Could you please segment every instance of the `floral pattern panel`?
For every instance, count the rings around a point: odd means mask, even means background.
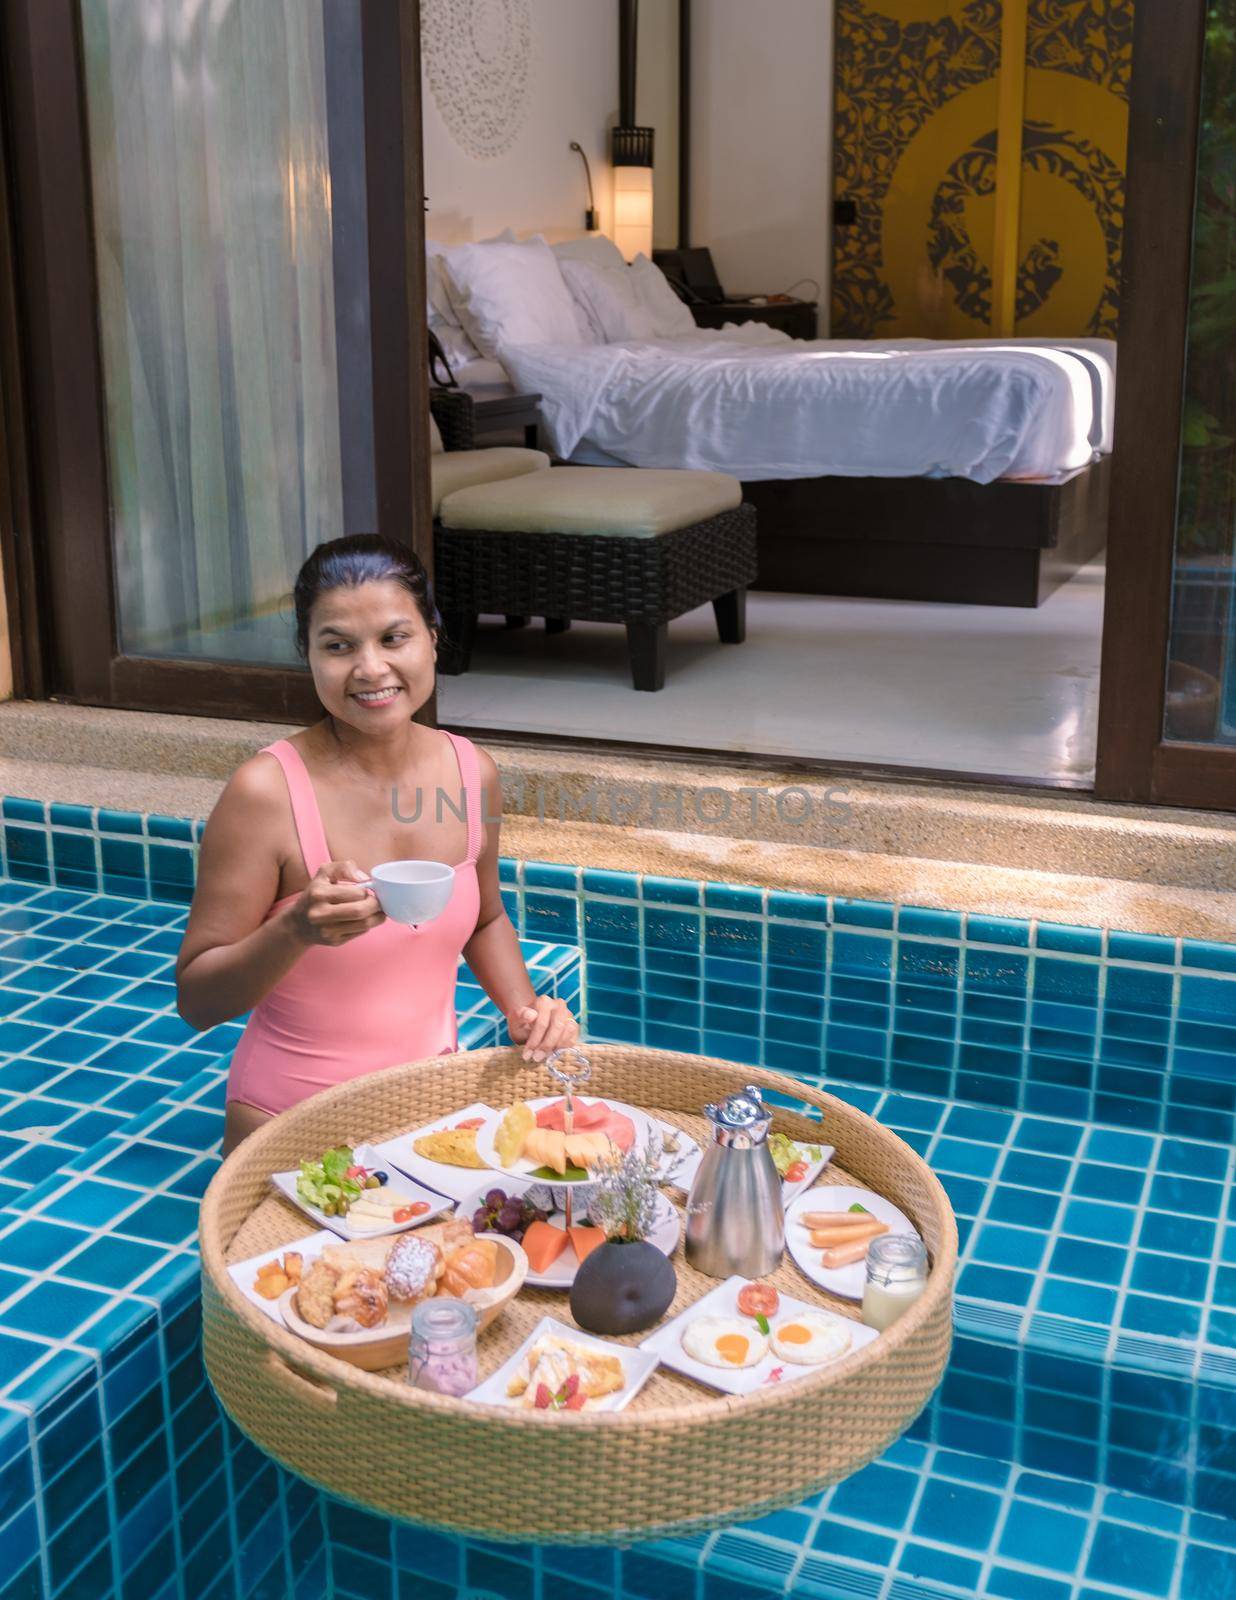
[[[837,0],[834,160],[836,198],[854,203],[855,222],[835,229],[831,325],[834,336],[977,337],[991,332],[998,116],[1005,0]],[[1133,0],[1007,0],[1026,12],[1025,53],[1003,67],[1024,77],[1014,331],[1022,335],[1116,335]]]

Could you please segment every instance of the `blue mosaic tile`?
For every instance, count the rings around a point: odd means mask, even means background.
[[[828,1593],[834,1569],[875,1599],[891,1567],[897,1598],[972,1592],[980,1561],[990,1594],[1047,1600],[1073,1553],[1077,1522],[1184,1538],[1157,1500],[1135,1501],[1144,1481],[1207,1509],[1226,1505],[1227,1476],[1210,1464],[1191,1479],[1149,1451],[1168,1436],[1133,1419],[1160,1416],[1165,1386],[1153,1352],[1169,1345],[1192,1359],[1204,1332],[1225,1339],[1236,1293],[1236,1249],[1216,1272],[1213,1254],[1227,1247],[1214,1191],[1228,1182],[1222,1144],[1236,1101],[1221,1101],[1226,994],[1189,992],[1195,1013],[1170,1032],[1173,975],[1150,951],[1117,943],[1101,958],[1090,940],[1058,938],[1039,925],[1033,1003],[1026,1015],[1028,925],[967,918],[965,958],[957,960],[961,921],[902,919],[902,959],[891,982],[893,908],[840,902],[831,936],[825,896],[809,916],[795,895],[768,898],[691,885],[643,907],[655,934],[643,944],[633,877],[584,875],[582,904],[595,1032],[770,1063],[808,1077],[853,1066],[856,1078],[836,1088],[906,1132],[940,1166],[966,1235],[958,1323],[982,1335],[957,1339],[957,1368],[908,1444],[879,1468],[909,1482],[912,1501],[846,1521],[843,1484],[822,1501],[683,1551],[681,1561],[635,1550],[579,1573],[581,1594],[618,1595],[626,1573],[698,1571],[698,1597],[753,1600],[771,1574],[776,1592]],[[26,979],[32,1009],[63,993],[71,1008],[38,1012],[47,1022],[0,1023],[27,1029],[17,1065],[56,1067],[51,1078],[35,1073],[21,1092],[38,1100],[43,1084],[104,1091],[110,1072],[121,1078],[106,1107],[148,1084],[219,1103],[220,1070],[189,1034],[155,1027],[154,1043],[118,1026],[147,1005],[170,1024],[171,987],[143,981],[166,974],[184,914],[168,904],[91,901],[11,883],[1,905],[32,908],[3,951],[39,963],[63,949],[64,977]],[[130,1132],[82,1154],[90,1185],[122,1180],[134,1202],[110,1236],[46,1219],[37,1196],[22,1228],[55,1228],[35,1241],[63,1260],[65,1283],[91,1293],[75,1262],[104,1274],[116,1263],[90,1254],[100,1242],[137,1247],[149,1303],[192,1304],[196,1272],[191,1252],[168,1253],[214,1165],[199,1150],[218,1136],[218,1114],[190,1123],[157,1093],[122,1107]],[[140,1341],[116,1370],[130,1373],[129,1410],[140,1400],[143,1306],[130,1295],[88,1324],[82,1338]],[[1155,1385],[1141,1408],[1125,1394],[1135,1370],[1117,1367],[1125,1398],[1105,1412],[1085,1386],[1115,1325],[1120,1363],[1142,1363]],[[146,1539],[166,1503],[144,1460],[126,1484],[140,1494],[115,1535],[125,1562]],[[981,1516],[942,1538],[921,1506],[1014,1498],[985,1541]],[[575,897],[573,868],[538,876],[503,873],[526,909],[528,884],[549,905]],[[236,1557],[237,1583],[283,1582],[287,1569],[247,1542]],[[51,1393],[68,1353],[28,1339],[37,1356],[23,1392]],[[489,1569],[457,1541],[443,1541],[444,1587]],[[512,1583],[544,1561],[542,1553],[486,1551]],[[1215,1060],[1214,1076],[1173,1077],[1175,1049]],[[1078,1478],[1103,1469],[1114,1486],[1105,1512]],[[1044,1416],[1044,1392],[1055,1432],[1022,1424],[1013,1397],[1027,1383],[1027,1415]],[[1206,1539],[1187,1548],[1181,1575],[1211,1573]],[[108,1113],[40,1100],[69,1126]],[[17,1234],[0,1227],[0,1270],[20,1280],[23,1264],[3,1261]],[[1107,1584],[1102,1540],[1095,1536],[1087,1582]],[[331,1550],[319,1539],[306,1554],[305,1571],[329,1570]],[[1193,973],[1224,984],[1225,965],[1194,955]],[[247,1537],[277,1516],[267,1495],[245,1527]],[[92,904],[98,921],[89,934],[51,919],[80,916]],[[174,851],[184,832],[158,830],[150,819],[145,834]],[[1126,1127],[1085,1128],[1109,1104]],[[1000,1475],[1010,1458],[1035,1469],[1014,1484]],[[100,1030],[89,1050],[63,1040],[91,1027]],[[0,1110],[0,1182],[9,1167]],[[1055,1253],[1080,1276],[1053,1276]],[[1204,1426],[1236,1430],[1236,1411]],[[56,1559],[66,1571],[78,1553],[67,1544]],[[1085,1051],[1103,1051],[1092,1083]],[[1027,1026],[1041,1043],[1024,1052],[1020,1035]],[[1130,1264],[1113,1278],[1109,1249]],[[1025,1554],[1018,1538],[1033,1538],[1039,1564]],[[1188,1431],[1166,1448],[1194,1449]],[[221,1524],[223,1502],[197,1544]],[[917,1092],[886,1095],[890,1081]],[[140,931],[118,935],[115,917]],[[161,1143],[143,1144],[139,1122]],[[235,1037],[210,1043],[222,1055]]]

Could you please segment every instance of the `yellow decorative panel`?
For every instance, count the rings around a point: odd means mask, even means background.
[[[1116,334],[1133,0],[836,0],[835,197],[855,202],[857,222],[835,229],[831,332],[842,337]]]

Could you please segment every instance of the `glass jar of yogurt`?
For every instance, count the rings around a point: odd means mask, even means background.
[[[463,1396],[477,1385],[476,1315],[473,1307],[464,1301],[446,1297],[436,1297],[419,1303],[413,1310],[409,1349],[409,1381],[414,1387],[452,1396]]]
[[[885,1234],[871,1241],[867,1255],[867,1274],[862,1305],[862,1321],[868,1326],[884,1332],[920,1297],[926,1287],[928,1267],[925,1247],[917,1235]]]

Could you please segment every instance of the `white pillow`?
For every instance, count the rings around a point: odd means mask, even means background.
[[[590,321],[600,328],[606,342],[646,340],[655,336],[653,318],[638,299],[634,282],[626,265],[601,267],[578,260],[566,259],[561,262],[561,272],[573,296],[587,311]]]
[[[568,260],[581,261],[601,268],[610,267],[625,267],[626,263],[622,253],[609,237],[598,231],[553,244],[551,248],[559,261]]]
[[[655,329],[653,338],[673,338],[695,331],[696,325],[690,309],[675,292],[662,271],[647,257],[640,252],[629,268],[639,301],[651,318]]]
[[[583,342],[570,295],[552,251],[540,238],[518,243],[491,243],[459,246],[443,254],[442,267],[452,303],[461,324],[483,356],[498,357],[502,346],[547,343],[577,345]]]
[[[438,336],[451,367],[463,366],[480,357],[480,353],[461,325],[456,311],[450,299],[447,285],[441,270],[443,257],[452,247],[433,240],[426,240],[426,294],[428,327]],[[478,242],[483,244],[515,242],[514,231],[508,228],[491,239]]]

